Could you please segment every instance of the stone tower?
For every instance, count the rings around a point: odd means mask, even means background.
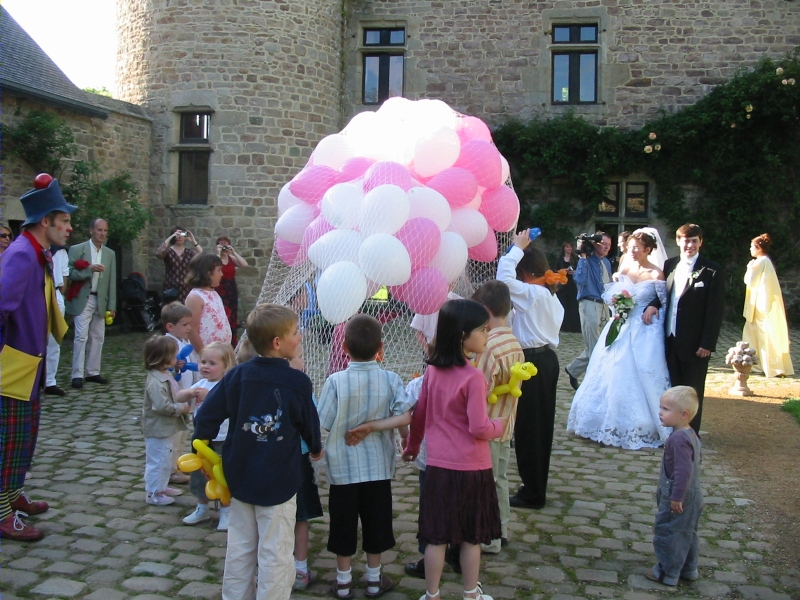
[[[250,266],[238,273],[239,295],[246,310],[252,309],[265,275],[272,243],[278,191],[305,163],[318,140],[339,128],[342,75],[342,0],[117,0],[118,50],[115,97],[143,106],[154,122],[149,195],[157,220],[149,233],[153,252],[175,224],[192,230],[205,251],[213,251],[216,236],[225,233]],[[152,280],[159,281],[164,267],[153,255],[149,271]]]

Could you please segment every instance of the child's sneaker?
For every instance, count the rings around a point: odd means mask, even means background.
[[[219,512],[219,522],[217,528],[218,531],[228,531],[230,511],[229,508],[221,508]]]
[[[177,496],[182,495],[183,491],[179,489],[170,487],[166,487],[165,489],[158,493],[160,493],[169,496]]]
[[[293,585],[294,590],[302,591],[306,590],[311,583],[315,580],[315,572],[309,569],[307,573],[297,570],[296,573],[295,581]]]
[[[189,525],[193,525],[210,520],[210,517],[207,505],[198,505],[194,511],[190,514],[183,518],[183,523]],[[201,510],[201,506],[203,507]]]
[[[146,497],[146,503],[152,505],[161,506],[165,506],[174,503],[174,498],[165,495],[162,493],[158,492],[156,493],[148,493]]]

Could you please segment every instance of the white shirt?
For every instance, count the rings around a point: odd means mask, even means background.
[[[676,325],[678,303],[688,284],[690,275],[693,270],[699,256],[699,252],[691,258],[685,259],[681,257],[674,271],[673,282],[670,301],[670,310],[667,319],[667,336],[676,334],[677,330]]]
[[[516,267],[525,253],[514,245],[509,253],[499,259],[497,274],[497,279],[505,283],[509,288],[514,311],[512,330],[523,349],[542,347],[547,344],[551,349],[556,349],[559,343],[559,334],[564,315],[564,309],[557,297],[547,287],[525,283],[516,279]]]
[[[102,254],[102,248],[97,248],[94,243],[90,239],[91,259],[91,264],[101,264]],[[100,272],[93,272],[91,282],[91,292],[97,293],[98,283]]]
[[[224,442],[226,439],[229,427],[229,419],[225,419],[221,424],[217,435],[213,441],[216,442]],[[205,389],[209,391],[215,387],[219,381],[209,381],[208,379],[202,378],[190,388],[198,388]],[[198,411],[202,407],[202,403],[194,409],[194,414],[196,418],[197,409]]]
[[[61,249],[52,255],[53,265],[53,279],[56,290],[56,295],[57,303],[62,313],[65,314],[65,307],[63,294],[58,288],[65,285],[65,281],[69,274],[69,258],[66,249]]]

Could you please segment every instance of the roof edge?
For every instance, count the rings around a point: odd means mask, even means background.
[[[68,109],[74,112],[103,119],[107,119],[109,115],[109,111],[105,109],[87,102],[82,102],[40,90],[15,82],[0,77],[0,87],[2,91],[13,95],[31,98],[59,107]]]

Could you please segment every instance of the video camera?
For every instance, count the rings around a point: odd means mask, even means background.
[[[602,242],[603,238],[603,234],[594,234],[582,233],[577,236],[576,243],[578,250],[578,254],[585,254],[587,257],[592,255],[595,251],[595,246],[594,244]]]

